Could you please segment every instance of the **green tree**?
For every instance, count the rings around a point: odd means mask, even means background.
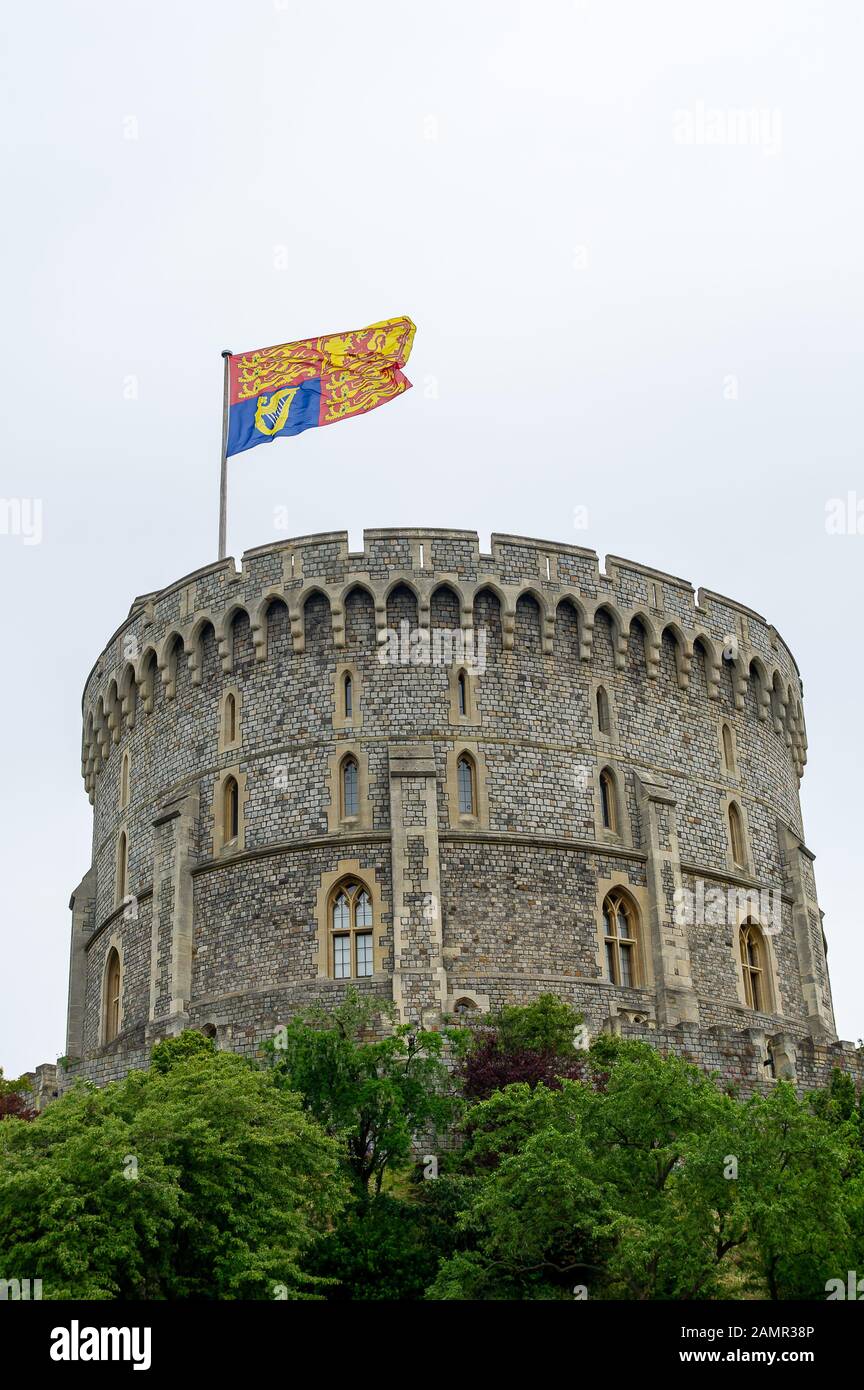
[[[610,1205],[608,1188],[582,1133],[582,1088],[579,1083],[564,1082],[560,1091],[520,1084],[509,1087],[472,1108],[473,1136],[467,1149],[466,1166],[476,1175],[467,1190],[468,1200],[456,1223],[466,1247],[444,1260],[427,1295],[430,1299],[484,1301],[571,1298],[574,1285],[591,1283],[604,1267],[614,1236],[614,1206]]]
[[[325,1296],[332,1301],[406,1301],[422,1299],[442,1260],[454,1252],[461,1241],[454,1222],[464,1204],[464,1179],[444,1175],[435,1180],[412,1182],[405,1195],[396,1196],[391,1192],[355,1198],[331,1230],[320,1241],[312,1257],[312,1270],[333,1281]]]
[[[843,1178],[857,1137],[851,1120],[833,1124],[816,1115],[797,1096],[791,1084],[780,1081],[767,1096],[754,1096],[742,1110],[738,1135],[738,1179],[749,1235],[743,1250],[744,1264],[757,1288],[763,1288],[771,1299],[824,1298],[826,1281],[854,1267],[854,1234],[850,1219],[850,1204],[860,1200],[860,1181],[850,1189]]]
[[[353,990],[344,1004],[329,1014],[314,1010],[285,1027],[268,1050],[274,1076],[278,1082],[300,1093],[307,1109],[329,1134],[342,1142],[350,1171],[360,1193],[380,1192],[386,1170],[406,1165],[410,1161],[413,1137],[450,1125],[458,1109],[449,1072],[443,1061],[444,1040],[438,1032],[414,1031],[407,1025],[396,1026],[388,1036],[375,1038],[370,1030],[377,1006],[361,1001]]]
[[[512,1085],[470,1108],[460,1166],[467,1177],[466,1204],[456,1223],[464,1244],[443,1262],[427,1296],[442,1299],[567,1298],[568,1281],[587,1286],[593,1298],[682,1299],[756,1295],[773,1298],[824,1298],[825,1281],[853,1267],[862,1227],[862,1188],[854,1150],[858,1140],[855,1101],[844,1084],[830,1103],[830,1120],[822,1117],[786,1083],[744,1103],[720,1091],[710,1079],[675,1056],[665,1058],[644,1044],[605,1038],[591,1049],[589,1074],[584,1081],[564,1080],[558,1089]]]
[[[269,1298],[278,1286],[289,1299],[314,1296],[316,1286],[305,1265],[312,1244],[342,1208],[346,1195],[337,1146],[304,1110],[300,1098],[232,1053],[215,1053],[205,1040],[186,1035],[159,1046],[155,1066],[97,1091],[82,1084],[51,1104],[32,1124],[11,1120],[0,1127],[0,1266],[12,1277],[42,1279],[45,1298]]]
[[[507,1006],[491,1016],[489,1022],[497,1037],[499,1045],[504,1052],[515,1052],[525,1049],[552,1054],[561,1057],[571,1057],[577,1052],[576,1039],[582,1023],[582,1015],[554,994],[546,993],[527,1006]]]

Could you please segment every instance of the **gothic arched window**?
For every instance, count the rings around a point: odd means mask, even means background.
[[[371,896],[365,885],[358,879],[346,879],[339,883],[331,894],[329,919],[330,923],[330,955],[332,976],[337,979],[368,978],[373,974],[373,913]]]
[[[761,930],[750,918],[739,929],[739,948],[745,1000],[747,1007],[756,1011],[765,1012],[769,1011],[769,996],[766,966],[766,952]]]
[[[622,890],[614,889],[606,895],[603,903],[604,937],[607,976],[613,983],[622,987],[638,987],[640,983],[638,920],[636,908],[629,896]]]
[[[119,1032],[120,1017],[121,971],[119,955],[116,949],[112,947],[109,953],[106,965],[104,1028],[104,1042],[108,1043],[114,1040]]]

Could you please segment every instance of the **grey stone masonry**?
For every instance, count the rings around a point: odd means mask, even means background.
[[[433,1026],[447,1010],[447,985],[441,925],[436,765],[432,747],[430,745],[390,745],[389,754],[394,943],[393,998],[402,1019]]]
[[[394,1006],[411,1025],[439,1027],[451,1017],[556,993],[581,1011],[590,1032],[631,1030],[752,1088],[783,1074],[808,1084],[835,1064],[859,1072],[859,1053],[836,1040],[821,914],[798,801],[807,748],[800,677],[792,653],[774,627],[748,606],[639,563],[553,542],[495,534],[487,555],[474,532],[413,528],[365,531],[362,551],[351,552],[345,531],[283,540],[210,565],[136,599],[85,680],[81,774],[93,807],[93,858],[72,900],[67,1060],[56,1084],[81,1076],[103,1083],[145,1064],[154,1041],[190,1026],[206,1029],[223,1046],[252,1056],[289,1017],[314,1004],[334,1007],[350,988]]]

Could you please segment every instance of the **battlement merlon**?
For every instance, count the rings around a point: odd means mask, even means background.
[[[486,580],[516,592],[531,587],[553,605],[568,592],[596,605],[601,599],[623,613],[641,609],[660,632],[669,621],[693,632],[703,629],[718,643],[733,637],[802,692],[801,678],[794,655],[773,626],[753,608],[707,588],[696,590],[686,579],[616,555],[607,556],[602,570],[596,551],[556,541],[494,533],[488,555],[481,552],[477,531],[420,527],[364,529],[362,551],[351,552],[347,530],[282,539],[244,552],[239,567],[232,557],[203,566],[162,588],[137,596],[86,679],[82,708],[121,662],[124,637],[133,634],[140,645],[149,635],[181,623],[193,613],[222,608],[228,600],[249,604],[263,593],[316,587],[340,593],[351,577],[381,580],[396,573],[418,582],[446,579],[471,591]]]

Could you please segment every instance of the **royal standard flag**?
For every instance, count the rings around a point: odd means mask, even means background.
[[[406,317],[380,322],[359,330],[290,343],[235,355],[230,358],[230,406],[227,457],[270,441],[368,412],[406,391],[411,385],[401,370],[410,353],[416,326]]]

